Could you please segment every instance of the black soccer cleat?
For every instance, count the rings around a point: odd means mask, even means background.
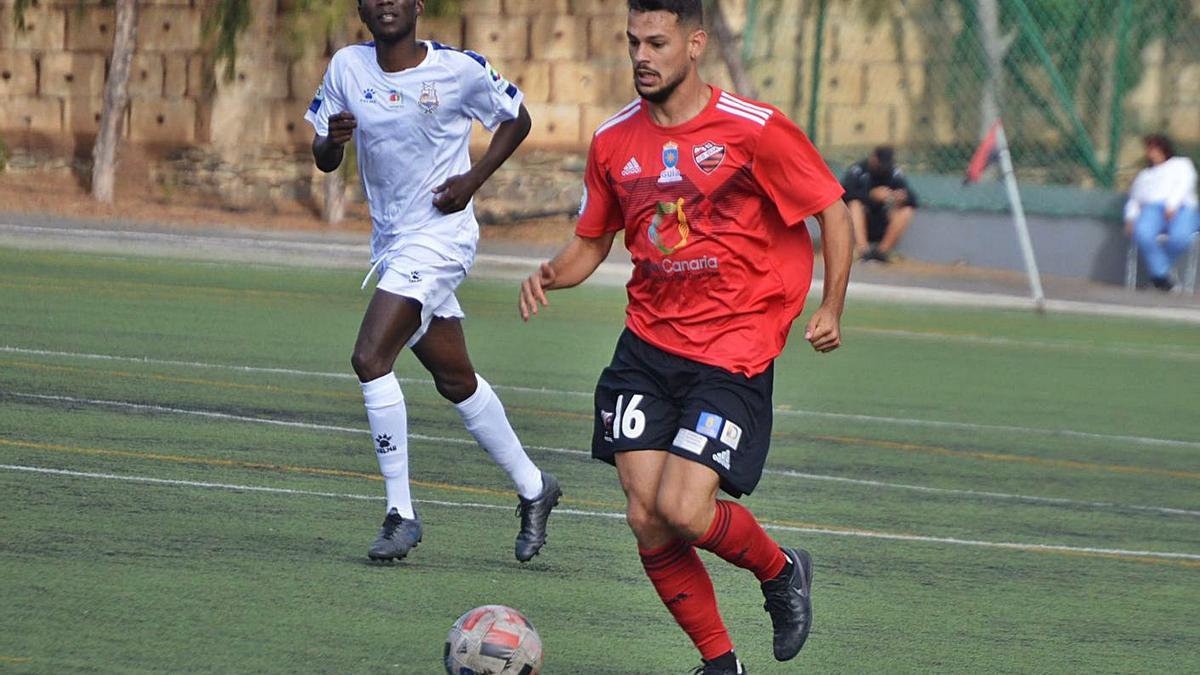
[[[746,675],[747,671],[743,664],[738,659],[736,669],[720,666],[710,663],[705,663],[695,668],[690,675]]]
[[[414,519],[406,519],[401,516],[396,508],[392,508],[387,514],[381,528],[380,534],[371,546],[368,552],[368,557],[373,560],[386,561],[405,558],[408,553],[419,544],[422,538],[422,523],[414,511]]]
[[[543,490],[537,498],[530,500],[520,497],[516,512],[522,522],[515,543],[515,555],[518,561],[527,562],[537,555],[546,541],[546,533],[547,521],[551,511],[558,503],[562,495],[562,491],[556,478],[551,474],[542,471]]]
[[[781,548],[792,564],[790,574],[762,582],[761,587],[765,599],[764,608],[770,615],[773,626],[773,646],[775,659],[784,662],[795,657],[804,645],[809,634],[812,622],[811,589],[813,570],[810,554],[803,549]]]

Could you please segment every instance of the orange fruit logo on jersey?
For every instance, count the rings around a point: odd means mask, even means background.
[[[675,202],[658,202],[656,209],[656,213],[648,229],[648,236],[657,249],[665,255],[670,255],[683,248],[688,244],[690,229],[684,209],[685,200],[681,197]],[[670,227],[669,218],[674,215],[675,227]]]

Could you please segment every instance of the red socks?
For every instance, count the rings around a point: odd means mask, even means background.
[[[677,622],[690,637],[705,660],[714,659],[732,650],[733,646],[718,610],[714,588],[704,565],[691,544],[677,540],[660,548],[648,551],[638,550],[644,569],[662,600]]]
[[[733,650],[732,643],[719,613],[712,582],[695,548],[702,548],[741,568],[752,571],[760,582],[775,578],[784,568],[788,560],[775,541],[770,537],[747,509],[734,502],[717,500],[715,517],[707,533],[693,544],[677,540],[657,549],[639,552],[644,569],[662,600],[677,622],[690,637],[707,662]]]
[[[738,567],[749,570],[762,582],[777,577],[787,563],[787,559],[777,544],[763,529],[751,512],[736,502],[717,500],[715,515],[707,533],[694,543],[695,547],[707,550]]]

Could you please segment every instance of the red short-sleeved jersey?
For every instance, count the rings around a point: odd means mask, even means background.
[[[695,118],[677,127],[660,127],[651,120],[645,102],[635,101],[600,126],[593,138],[586,167],[584,201],[576,233],[591,238],[622,229],[635,267],[628,290],[627,325],[638,337],[668,352],[749,376],[763,372],[783,349],[792,323],[801,312],[812,280],[813,248],[803,220],[840,199],[843,189],[803,132],[774,107],[737,97],[713,87],[711,103]]]

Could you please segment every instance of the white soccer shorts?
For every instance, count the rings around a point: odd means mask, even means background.
[[[466,318],[464,313],[455,295],[455,291],[466,277],[466,271],[460,263],[451,260],[428,248],[408,246],[389,254],[378,266],[380,278],[375,288],[421,302],[421,324],[405,346],[411,349],[426,333],[433,318]]]

